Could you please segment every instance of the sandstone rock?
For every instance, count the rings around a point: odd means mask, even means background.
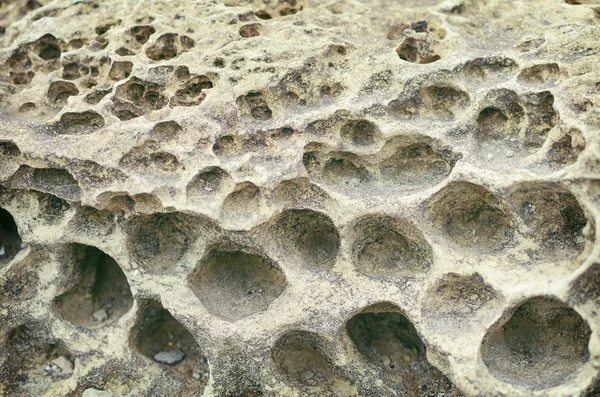
[[[600,199],[600,2],[596,0],[503,1],[499,0],[196,0],[4,1],[0,10],[0,323],[0,394],[13,396],[144,395],[177,396],[591,396],[599,390],[600,324],[600,253],[596,241]],[[56,360],[74,363],[73,371],[52,370]]]

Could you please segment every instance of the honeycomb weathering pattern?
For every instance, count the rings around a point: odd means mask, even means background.
[[[600,0],[534,0],[525,2],[493,0],[217,0],[127,1],[7,0],[0,7],[0,395],[13,396],[594,396],[600,395],[600,249],[596,241],[600,203]]]

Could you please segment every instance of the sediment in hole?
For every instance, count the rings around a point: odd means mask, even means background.
[[[189,277],[189,285],[207,310],[213,314],[231,322],[236,321],[263,311],[284,291],[286,283],[285,277],[279,266],[265,255],[253,249],[230,243],[222,243],[209,247],[205,254]]]
[[[70,273],[67,291],[55,298],[53,303],[56,310],[63,319],[76,325],[89,328],[104,325],[116,321],[132,307],[133,299],[126,276],[114,259],[95,247],[73,244],[64,249],[60,261],[67,267],[66,272]]]
[[[540,296],[529,299],[510,311],[491,327],[485,337],[481,346],[481,356],[490,373],[500,380],[524,389],[537,390],[546,389],[568,382],[570,376],[577,372],[589,358],[588,344],[591,332],[588,325],[577,312],[556,298]]]
[[[431,247],[417,228],[405,221],[387,216],[372,215],[360,218],[352,226],[352,256],[357,270],[364,275],[377,278],[400,277],[419,277],[427,273],[433,265],[433,256]]]

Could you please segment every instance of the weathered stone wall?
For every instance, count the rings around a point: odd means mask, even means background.
[[[14,396],[597,396],[600,361],[600,246],[595,243],[600,210],[600,2],[596,0],[446,0],[224,0],[84,0],[28,1],[8,0],[0,8],[0,395]]]

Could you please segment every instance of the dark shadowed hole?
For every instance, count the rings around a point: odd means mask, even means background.
[[[304,331],[293,331],[281,336],[273,348],[272,353],[273,359],[278,370],[295,383],[305,386],[314,387],[325,387],[330,385],[335,379],[333,366],[327,358],[323,355],[319,336],[313,333]]]
[[[13,259],[20,250],[24,248],[14,219],[10,213],[0,207],[0,268],[1,268]]]
[[[538,390],[557,386],[567,381],[589,358],[588,344],[591,332],[588,325],[577,312],[555,298],[543,297],[535,297],[522,304],[508,318],[503,318],[490,328],[481,347],[481,355],[490,372],[499,380],[527,389]]]
[[[63,261],[68,263],[71,273],[70,290],[54,299],[54,305],[62,318],[74,324],[86,327],[92,327],[115,321],[124,314],[132,307],[133,299],[127,279],[121,268],[114,259],[95,247],[73,244],[65,253]]]
[[[282,213],[277,219],[274,226],[274,237],[280,240],[283,244],[283,248],[288,252],[301,258],[304,266],[315,269],[327,269],[333,266],[339,249],[340,241],[339,233],[330,218],[319,212],[304,209],[302,210],[288,210]]]
[[[72,376],[74,367],[74,358],[66,346],[62,341],[52,339],[39,325],[33,324],[27,326],[21,325],[9,331],[3,345],[3,349],[6,359],[0,368],[0,374],[2,378],[3,392],[8,396],[28,396],[41,395],[56,382],[64,380]],[[57,361],[62,366],[56,365]]]
[[[173,375],[183,378],[186,383],[190,383],[196,387],[196,391],[203,389],[208,381],[209,375],[209,369],[207,360],[202,350],[189,330],[174,318],[157,300],[146,300],[140,304],[139,317],[133,329],[132,345],[139,353],[156,362],[164,368],[170,370]],[[171,360],[165,359],[165,352],[171,352],[175,350],[178,354],[176,359]]]
[[[444,395],[458,392],[447,378],[427,361],[426,352],[426,347],[409,319],[402,314],[393,304],[381,303],[370,307],[350,319],[346,324],[346,330],[350,338],[359,352],[367,362],[380,370],[379,375],[384,381],[402,385],[410,396]]]

